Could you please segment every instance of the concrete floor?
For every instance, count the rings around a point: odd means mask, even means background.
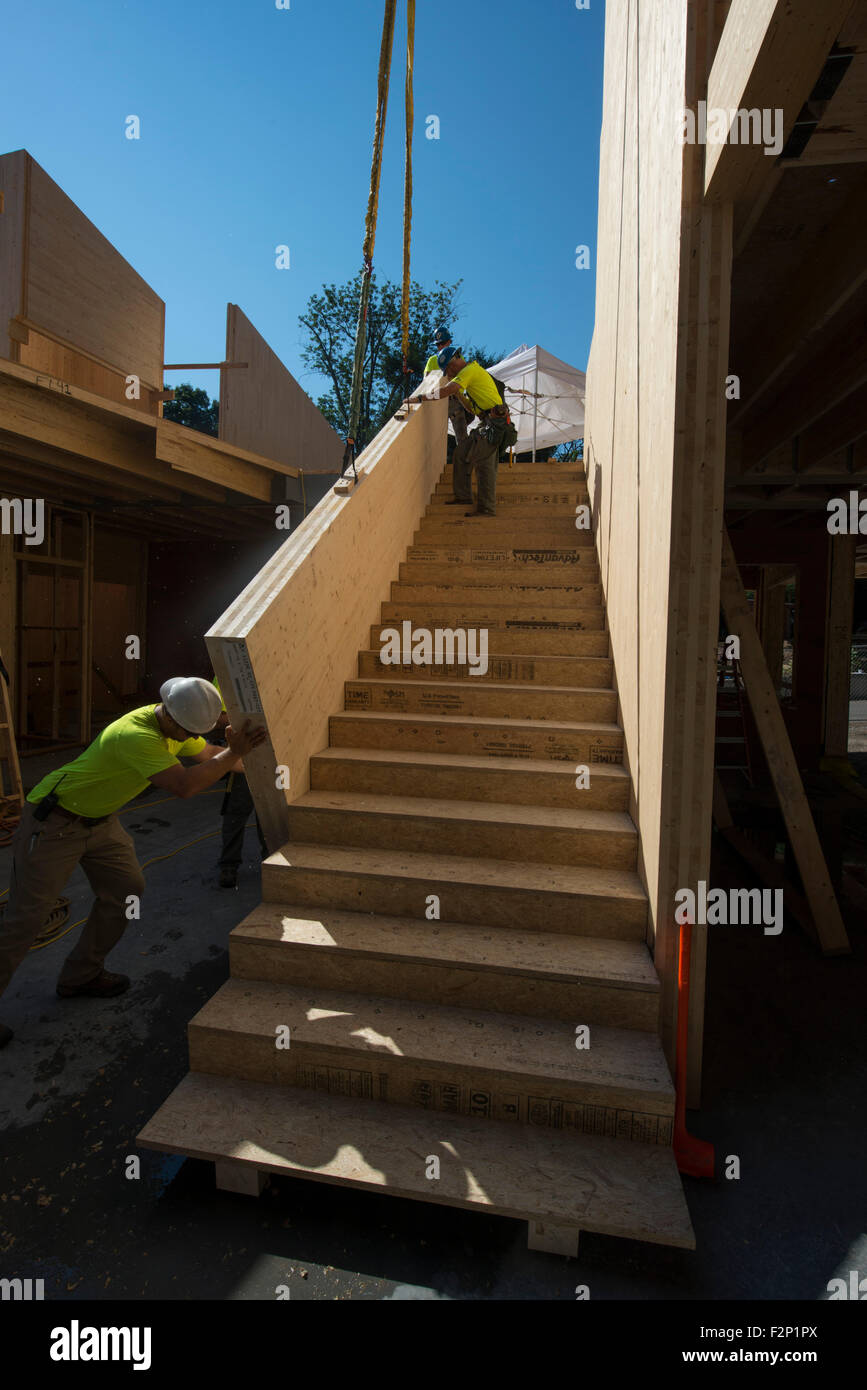
[[[775,939],[744,928],[713,928],[710,935],[703,1109],[690,1117],[693,1132],[715,1143],[720,1175],[730,1154],[740,1157],[740,1179],[684,1182],[699,1246],[694,1254],[586,1235],[578,1262],[526,1251],[526,1229],[515,1222],[296,1180],[278,1180],[258,1201],[216,1192],[211,1165],[142,1153],[140,1179],[124,1175],[137,1132],[186,1072],[185,1028],[190,1017],[227,977],[228,932],[259,900],[258,853],[252,828],[238,891],[219,890],[214,869],[219,843],[219,790],[187,802],[167,801],[155,790],[124,812],[124,823],[134,836],[148,885],[141,922],[131,924],[108,964],[133,976],[134,988],[117,1000],[57,1000],[53,984],[69,940],[30,954],[3,999],[0,1016],[17,1034],[0,1056],[0,1277],[44,1278],[46,1299],[274,1299],[277,1284],[289,1284],[292,1299],[574,1299],[575,1284],[586,1283],[593,1299],[822,1299],[829,1279],[854,1267],[867,1277],[865,1189],[865,919],[846,910],[854,954],[831,960],[820,958],[794,924]],[[713,880],[723,886],[745,884],[742,866],[719,855]],[[79,872],[69,886],[73,923],[86,912],[89,893]],[[8,885],[9,849],[0,850],[0,891]],[[28,758],[24,778],[32,786],[41,768]]]

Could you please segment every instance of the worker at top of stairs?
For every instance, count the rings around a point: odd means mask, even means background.
[[[42,928],[48,913],[76,866],[81,862],[96,899],[76,945],[62,966],[57,986],[58,997],[115,997],[129,988],[129,977],[104,970],[104,960],[126,929],[131,897],[139,900],[145,885],[132,840],[117,818],[117,812],[151,783],[174,796],[186,798],[214,786],[225,774],[242,766],[242,758],[266,739],[264,728],[251,729],[249,719],[239,730],[226,729],[227,748],[210,744],[201,736],[216,726],[222,701],[212,683],[197,677],[177,677],[166,681],[160,689],[161,703],[132,710],[108,725],[79,757],[42,779],[28,795],[13,845],[14,858],[9,902],[0,927],[0,996]],[[11,1040],[13,1031],[0,1023],[0,1048]],[[198,765],[182,767],[178,755],[189,757]]]
[[[480,418],[479,426],[455,450],[453,462],[453,498],[447,505],[472,504],[472,472],[475,467],[478,478],[478,499],[475,509],[464,514],[468,516],[496,516],[496,475],[501,452],[508,438],[513,442],[518,437],[512,426],[504,399],[493,377],[476,360],[468,364],[463,357],[461,349],[448,347],[439,353],[438,363],[448,380],[448,384],[440,386],[437,398],[466,397]]]
[[[468,400],[465,404],[458,393],[449,397],[448,411],[449,419],[454,431],[456,444],[466,443],[468,417],[474,413],[470,409]],[[451,347],[451,335],[448,327],[442,326],[436,330],[433,341],[437,351],[428,358],[425,368],[425,375],[439,368],[439,354]]]

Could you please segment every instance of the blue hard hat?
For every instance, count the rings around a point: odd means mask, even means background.
[[[434,344],[441,345],[451,342],[451,334],[448,328],[443,325],[436,330],[434,337]]]
[[[448,364],[454,357],[461,355],[461,348],[448,347],[443,349],[438,355],[437,359],[439,367],[444,372]]]

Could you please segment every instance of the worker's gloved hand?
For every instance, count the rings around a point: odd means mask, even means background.
[[[265,728],[260,726],[251,729],[251,720],[247,719],[237,731],[230,726],[225,731],[227,744],[235,755],[242,758],[264,742],[267,736]]]

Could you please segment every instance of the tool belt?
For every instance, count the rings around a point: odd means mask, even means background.
[[[72,812],[61,806],[57,805],[54,809],[55,812],[70,821],[80,821],[82,825],[89,827],[95,826],[106,822],[110,816],[94,817],[85,817]]]

